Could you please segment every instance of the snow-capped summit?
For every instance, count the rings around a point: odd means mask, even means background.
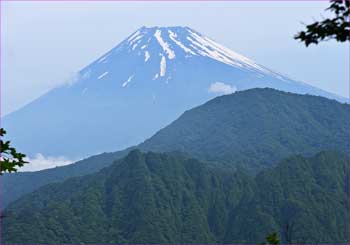
[[[159,56],[164,57],[170,60],[176,58],[176,56],[181,59],[185,58],[189,58],[193,56],[200,56],[207,57],[232,66],[245,69],[257,70],[269,73],[269,71],[253,62],[249,59],[232,51],[209,38],[202,35],[189,27],[177,27],[157,28],[159,27],[149,28],[143,27],[131,35],[125,44],[129,49],[134,50],[140,54],[148,55],[151,52],[147,49],[149,48],[154,51],[154,45],[159,45],[160,49]]]
[[[61,156],[77,158],[105,151],[115,151],[141,142],[175,119],[186,110],[198,105],[216,96],[254,87],[268,87],[298,93],[319,95],[342,101],[346,100],[335,95],[289,78],[262,66],[188,27],[143,27],[137,30],[115,47],[78,72],[77,78],[74,83],[54,89],[36,100],[4,118],[3,123],[15,145],[30,156],[40,153],[46,156]]]
[[[274,76],[280,79],[284,79],[283,76],[255,63],[255,62],[225,47],[220,44],[188,27],[152,27],[151,28],[143,27],[133,33],[126,39],[116,47],[101,57],[93,63],[93,68],[108,66],[104,64],[114,62],[124,51],[138,59],[142,59],[145,63],[154,61],[159,63],[159,70],[154,74],[153,78],[157,79],[166,75],[167,68],[167,64],[181,61],[182,62],[187,59],[196,58],[205,58],[231,66],[246,71],[256,72],[258,76]],[[86,72],[91,72],[88,66]]]

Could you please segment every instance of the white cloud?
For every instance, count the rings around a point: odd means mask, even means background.
[[[228,84],[226,84],[222,82],[216,82],[211,84],[208,90],[208,92],[212,93],[216,93],[229,94],[236,92],[236,87]]]
[[[46,157],[40,153],[37,153],[34,158],[26,158],[26,161],[29,162],[22,167],[18,170],[22,172],[25,171],[36,171],[49,168],[53,168],[57,166],[61,166],[69,164],[74,162],[77,160],[71,160],[66,158],[62,156],[55,157],[51,156]]]
[[[65,80],[64,78],[64,84],[69,85],[67,86],[71,86],[77,82],[82,78],[81,74],[78,72],[73,72],[69,74]],[[90,75],[87,71],[83,76],[88,76]]]

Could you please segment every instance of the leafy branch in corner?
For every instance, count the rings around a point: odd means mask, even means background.
[[[306,25],[306,31],[302,31],[297,34],[294,38],[303,42],[308,46],[313,43],[313,44],[317,44],[321,41],[326,41],[332,39],[334,39],[340,42],[350,41],[350,0],[332,0],[330,7],[325,10],[332,11],[335,15],[335,17],[330,19],[330,18],[325,19],[322,21],[317,21],[312,24]]]
[[[26,155],[22,153],[17,152],[15,148],[10,145],[10,141],[3,141],[2,139],[6,133],[6,131],[2,128],[0,128],[0,164],[1,162],[0,169],[0,175],[1,175],[6,172],[17,172],[17,168],[22,166],[26,163],[28,162],[24,160],[24,159]]]

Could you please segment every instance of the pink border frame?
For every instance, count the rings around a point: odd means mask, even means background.
[[[1,117],[2,91],[1,87],[2,69],[2,37],[1,39],[2,31],[2,19],[1,15],[2,11],[2,2],[123,2],[127,3],[134,2],[329,2],[329,0],[0,0],[0,128],[1,126]],[[2,191],[2,187],[1,176],[0,178],[0,208],[1,206]],[[0,245],[1,245],[1,237],[2,232],[1,216],[0,218]],[[151,244],[154,245],[186,245],[184,244]],[[257,245],[255,244],[225,244],[228,245]],[[189,244],[192,245],[219,245],[217,244]],[[88,244],[91,245],[114,245],[112,244],[103,244],[97,243],[99,244]],[[135,245],[147,245],[145,244],[132,244]],[[329,244],[316,244],[319,245],[331,245]],[[25,244],[28,245],[39,245],[37,244]],[[14,245],[23,245],[21,244],[11,244]],[[334,245],[343,245],[341,244],[331,244]],[[65,244],[68,245],[76,245],[74,244]],[[113,244],[116,245],[124,245],[122,244]],[[0,217],[1,215],[1,207],[0,209]],[[60,245],[58,244],[50,244],[53,245]],[[306,244],[308,245],[314,245],[312,244]],[[294,245],[299,245],[299,244],[293,244]],[[279,245],[284,245],[283,243]],[[306,245],[304,244],[300,244],[301,245]]]

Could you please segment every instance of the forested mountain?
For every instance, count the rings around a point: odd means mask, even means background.
[[[0,176],[2,186],[1,195],[1,207],[6,207],[9,203],[27,193],[29,193],[47,184],[52,183],[61,182],[71,177],[77,177],[97,172],[103,168],[112,164],[115,160],[127,155],[129,149],[125,150],[126,151],[111,153],[104,153],[94,156],[88,158],[69,165],[33,172],[28,172],[6,173],[2,176]]]
[[[164,152],[176,150],[186,152],[202,160],[218,162],[233,166],[240,166],[255,172],[265,167],[270,166],[282,159],[292,154],[299,154],[310,155],[325,149],[331,149],[350,152],[350,105],[341,103],[321,97],[305,95],[300,95],[266,88],[248,90],[218,97],[200,106],[185,112],[182,116],[168,126],[161,130],[148,140],[139,146],[143,150]]]
[[[97,173],[82,177],[72,178],[60,184],[51,184],[21,198],[6,209],[2,221],[2,243],[47,243],[51,244],[68,243],[211,243],[258,243],[264,240],[265,235],[272,231],[278,232],[284,241],[289,240],[295,243],[349,243],[349,178],[349,158],[341,153],[333,152],[322,152],[308,159],[298,154],[282,161],[275,167],[264,170],[254,177],[243,172],[226,169],[196,160],[178,153],[165,154],[153,153],[143,153],[135,149],[126,157]],[[285,235],[287,223],[291,229]]]
[[[232,168],[241,167],[252,173],[256,173],[262,169],[273,166],[280,160],[293,154],[311,155],[323,150],[336,150],[349,153],[350,145],[350,105],[341,103],[318,96],[302,95],[288,93],[266,88],[267,89],[252,89],[218,97],[200,106],[185,112],[181,117],[138,146],[140,150],[160,152],[179,151],[186,152],[203,161]],[[67,166],[31,173],[8,174],[1,177],[3,182],[3,207],[22,195],[30,192],[45,184],[62,181],[70,177],[79,176],[95,172],[127,154],[131,148],[124,151],[113,153],[106,153],[89,158]],[[112,138],[119,135],[111,135]]]
[[[292,156],[280,162],[277,167],[263,171],[255,177],[256,188],[253,198],[248,202],[241,202],[231,223],[225,242],[248,242],[253,243],[259,240],[269,230],[278,232],[284,243],[309,244],[333,244],[350,243],[350,157],[335,152],[320,152],[313,157],[307,158],[300,155]]]

